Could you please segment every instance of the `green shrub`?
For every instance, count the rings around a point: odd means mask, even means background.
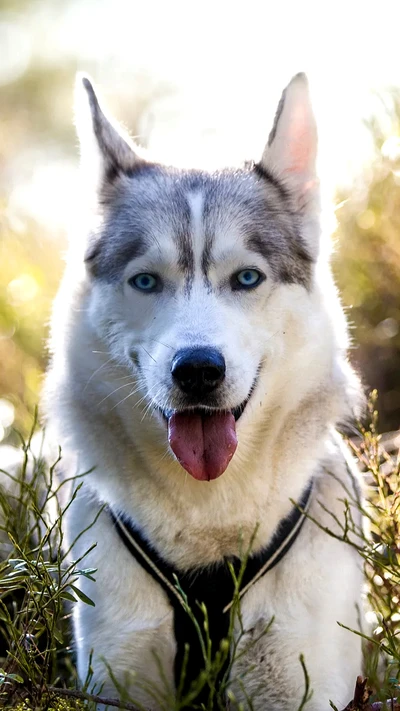
[[[56,696],[56,686],[68,688],[72,696],[76,691],[76,673],[67,649],[70,638],[69,616],[64,604],[72,605],[78,597],[87,604],[93,604],[79,589],[79,577],[93,578],[95,571],[84,567],[84,559],[67,564],[63,541],[63,518],[67,509],[79,493],[81,478],[74,479],[71,499],[63,509],[57,499],[63,484],[56,483],[54,473],[57,463],[47,465],[37,447],[32,452],[32,436],[21,447],[21,464],[18,472],[2,472],[4,485],[0,490],[0,501],[3,560],[0,566],[0,638],[3,650],[0,660],[0,701],[6,707],[27,711],[33,709],[54,709],[58,711],[96,707],[96,700],[90,692],[90,669],[81,698]],[[340,537],[344,545],[355,546],[364,560],[369,611],[366,617],[373,623],[371,633],[365,633],[365,669],[374,690],[373,702],[398,695],[400,674],[400,616],[399,611],[400,589],[400,458],[394,440],[386,440],[386,448],[377,432],[376,392],[369,405],[370,423],[369,428],[361,428],[360,437],[349,442],[364,472],[368,497],[368,503],[354,501],[354,492],[343,490],[343,505],[346,512]],[[229,645],[225,643],[215,658],[211,659],[211,647],[207,632],[207,611],[204,609],[204,626],[197,628],[205,651],[206,667],[191,690],[194,709],[196,693],[205,686],[209,687],[210,702],[219,696],[214,684],[216,675],[226,660]],[[361,507],[370,529],[368,536],[352,520],[349,505],[350,501]],[[167,709],[178,711],[188,700],[187,696],[177,701],[166,699],[163,691],[152,689],[154,695],[163,698]],[[239,597],[237,593],[231,615],[230,643],[233,643],[233,621],[235,614],[240,618]],[[311,691],[304,661],[298,660],[303,666],[305,682],[303,709]],[[124,698],[123,688],[116,691],[127,707],[134,708],[134,700]],[[220,691],[230,695],[228,678]],[[51,519],[46,512],[50,505],[53,512]],[[239,708],[232,697],[231,708]],[[238,592],[240,572],[235,586]],[[327,535],[339,536],[328,530]],[[367,709],[369,706],[349,707]],[[262,634],[268,634],[268,625]]]

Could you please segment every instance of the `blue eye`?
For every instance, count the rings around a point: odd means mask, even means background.
[[[149,293],[159,291],[161,286],[161,282],[159,277],[146,273],[140,273],[133,277],[128,280],[128,283],[133,287],[141,291]]]
[[[260,284],[265,278],[264,274],[255,269],[245,269],[240,271],[233,275],[232,282],[232,288],[237,290],[240,289],[249,289],[254,288]]]

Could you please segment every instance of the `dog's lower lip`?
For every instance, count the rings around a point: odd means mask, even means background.
[[[254,390],[256,385],[257,379],[256,379],[253,384],[246,399],[242,403],[236,407],[229,410],[233,415],[236,422],[239,420],[245,409],[249,401]],[[224,411],[221,409],[217,409],[203,408],[200,406],[193,408],[186,408],[187,412],[199,413],[205,416],[212,416],[214,413]],[[179,411],[171,409],[166,409],[158,408],[160,412],[164,418],[167,422],[174,413]],[[184,410],[180,411],[183,412]]]
[[[221,409],[211,409],[199,407],[192,408],[186,408],[183,410],[176,410],[168,409],[164,410],[159,407],[159,410],[167,422],[173,414],[179,412],[197,413],[206,416],[211,416],[218,412],[223,412],[225,411]],[[237,407],[232,409],[225,412],[230,412],[234,415],[235,421],[238,421],[245,409],[247,402],[247,400]]]

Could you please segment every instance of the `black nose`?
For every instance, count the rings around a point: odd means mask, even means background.
[[[177,352],[171,366],[171,373],[175,381],[183,392],[198,398],[206,395],[216,389],[224,379],[226,367],[224,358],[220,352],[214,349],[208,348],[197,348],[183,349]]]

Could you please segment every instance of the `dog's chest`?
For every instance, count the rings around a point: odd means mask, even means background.
[[[162,556],[178,568],[183,570],[215,564],[226,558],[234,556],[242,557],[251,549],[255,552],[267,544],[280,521],[287,515],[291,508],[289,496],[285,497],[283,501],[273,501],[268,487],[264,480],[258,488],[250,481],[247,491],[235,486],[220,486],[221,491],[208,498],[189,495],[184,491],[182,495],[164,494],[147,482],[147,488],[152,489],[142,496],[140,492],[132,498],[132,513],[124,505],[119,509],[126,512]],[[292,495],[294,500],[299,500],[307,481],[300,483],[298,491],[294,490]]]

